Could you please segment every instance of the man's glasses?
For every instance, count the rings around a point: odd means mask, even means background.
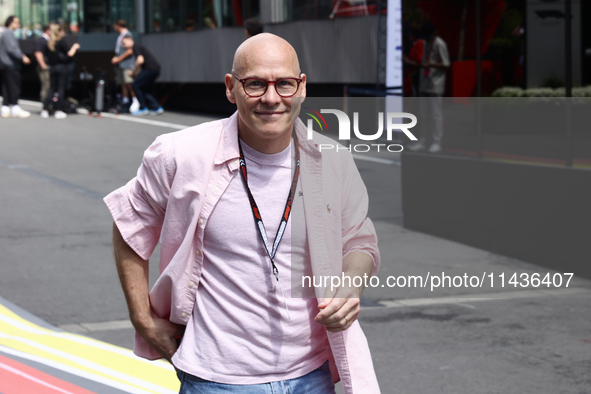
[[[281,78],[275,81],[268,81],[258,78],[250,78],[242,79],[233,73],[233,76],[242,83],[245,93],[250,97],[256,98],[265,95],[269,84],[273,84],[278,95],[284,98],[288,98],[294,96],[298,90],[299,86],[303,79],[299,78]]]

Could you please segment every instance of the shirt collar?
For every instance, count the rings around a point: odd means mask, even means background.
[[[42,37],[48,41],[50,40],[50,36],[48,34],[44,33],[43,32]]]

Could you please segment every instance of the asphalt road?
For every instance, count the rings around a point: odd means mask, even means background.
[[[488,279],[482,287],[434,288],[417,286],[368,288],[360,321],[367,335],[380,385],[383,393],[591,393],[591,281],[574,277],[567,288],[543,290],[500,285],[499,275],[504,274],[506,283],[513,274],[546,274],[548,270],[481,250],[404,229],[400,190],[400,169],[397,156],[374,155],[383,162],[356,160],[370,194],[370,214],[378,231],[382,260],[380,283],[384,284],[389,276],[463,275],[497,279],[492,285]],[[28,119],[0,118],[0,296],[55,326],[128,348],[132,346],[132,333],[111,252],[111,218],[101,198],[135,176],[144,149],[160,134],[213,119],[212,117],[164,113],[158,117],[143,118],[148,123],[105,117],[99,119],[81,115],[70,116],[67,120],[41,119],[34,115]],[[151,273],[156,274],[157,250],[151,261]]]

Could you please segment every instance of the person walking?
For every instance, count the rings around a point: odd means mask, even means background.
[[[246,40],[236,51],[231,71],[225,75],[226,96],[238,109],[231,117],[162,135],[146,150],[136,178],[103,199],[113,216],[113,239],[116,264],[132,322],[136,330],[134,353],[149,359],[164,358],[173,364],[181,381],[181,394],[214,393],[278,393],[335,394],[334,383],[341,379],[344,394],[376,394],[380,391],[367,341],[358,321],[363,284],[353,286],[347,279],[375,276],[380,264],[376,233],[368,213],[368,194],[350,151],[320,152],[318,145],[334,141],[318,133],[308,136],[308,130],[298,116],[306,91],[306,75],[301,72],[296,52],[288,42],[275,35],[263,33]],[[149,293],[149,258],[160,243],[160,276]],[[341,286],[304,285],[301,280],[308,274],[321,278],[332,275],[344,278]]]
[[[143,46],[134,42],[132,36],[127,36],[122,39],[123,46],[127,49],[132,49],[136,59],[134,69],[128,73],[136,77],[132,84],[132,88],[136,95],[140,104],[140,108],[136,111],[130,113],[135,116],[144,115],[161,115],[164,111],[156,99],[151,95],[149,91],[153,84],[160,74],[160,65],[152,54]]]
[[[75,43],[69,48],[67,43],[63,39],[65,33],[63,29],[60,25],[55,24],[50,27],[50,38],[47,45],[48,63],[50,66],[50,88],[44,100],[43,107],[40,116],[43,118],[49,118],[49,107],[53,102],[54,116],[57,119],[65,119],[68,115],[63,111],[63,107],[68,75],[68,65],[71,59],[80,47],[79,43]]]
[[[129,72],[129,71],[133,70],[135,63],[135,57],[132,49],[125,48],[122,44],[122,39],[126,37],[133,37],[132,33],[126,28],[126,21],[121,19],[112,24],[114,29],[119,35],[116,42],[115,52],[115,56],[111,59],[111,63],[115,66],[116,81],[121,87],[122,103],[125,108],[129,104],[130,96],[132,97],[132,103],[129,109],[130,112],[136,112],[139,108],[139,103],[131,86],[133,79]]]
[[[47,44],[50,39],[50,30],[51,24],[46,24],[44,27],[42,36],[37,39],[35,43],[35,50],[34,55],[37,61],[37,72],[40,82],[40,102],[43,103],[50,88],[50,76],[47,54],[48,49]]]
[[[21,72],[22,64],[29,65],[31,62],[27,56],[23,54],[17,41],[14,35],[14,30],[18,29],[21,25],[19,18],[15,16],[9,16],[6,20],[4,29],[0,37],[0,68],[2,68],[2,89],[3,103],[0,112],[1,117],[11,117],[26,118],[30,116],[30,112],[22,109],[18,104],[18,100],[20,96],[21,84]]]

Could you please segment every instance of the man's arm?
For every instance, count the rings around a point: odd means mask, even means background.
[[[171,362],[172,357],[178,348],[178,343],[184,332],[185,326],[172,323],[167,320],[152,316],[149,295],[149,262],[141,258],[125,241],[115,223],[113,223],[113,242],[115,259],[119,276],[128,307],[131,321],[137,331],[151,347],[155,349],[161,356]]]
[[[68,57],[74,57],[77,51],[81,47],[79,43],[74,43],[70,49],[69,49],[67,53]]]
[[[355,277],[364,278],[363,282],[360,287],[351,287],[341,286],[332,293],[327,288],[327,293],[318,306],[321,310],[314,320],[319,323],[325,326],[328,331],[335,332],[343,331],[349,328],[354,321],[358,319],[360,308],[360,298],[364,289],[364,284],[371,276],[374,264],[372,259],[368,254],[361,252],[352,252],[343,259],[343,271],[345,277],[350,277],[352,282]]]
[[[46,70],[48,68],[46,62],[45,62],[43,53],[40,51],[35,51],[34,53],[35,59],[36,57],[37,62],[42,70]]]
[[[140,55],[136,57],[136,60],[135,65],[131,73],[132,76],[137,76],[141,70],[141,67],[145,60],[143,56],[144,55]]]
[[[18,43],[12,32],[6,29],[2,35],[2,41],[0,45],[4,45],[7,53],[14,61],[24,61],[25,56],[22,52]]]
[[[118,56],[113,57],[111,62],[113,63],[111,64],[117,64],[121,63],[124,60],[129,57],[133,54],[133,49],[129,48],[124,52],[124,53]]]

